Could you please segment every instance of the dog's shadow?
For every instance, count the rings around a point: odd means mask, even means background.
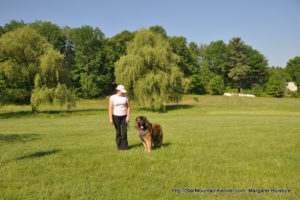
[[[128,149],[133,149],[141,147],[143,147],[143,144],[141,143],[136,143],[138,144],[128,145]]]
[[[136,144],[130,145],[129,144],[128,149],[143,148],[144,148],[142,143],[138,143]],[[166,148],[170,146],[171,145],[173,144],[168,142],[167,143],[163,143],[163,148]],[[152,150],[160,149],[162,148],[158,146],[154,147],[156,146],[152,146]]]

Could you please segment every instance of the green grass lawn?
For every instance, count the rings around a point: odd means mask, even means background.
[[[169,105],[166,113],[151,112],[138,108],[133,101],[130,128],[128,136],[130,150],[126,152],[117,152],[114,127],[108,123],[107,99],[96,101],[79,101],[76,109],[60,111],[46,107],[38,114],[31,114],[29,106],[5,106],[0,109],[0,199],[189,199],[289,199],[294,200],[300,198],[300,100],[291,98],[260,98],[209,96],[185,96],[180,105]],[[134,119],[140,115],[146,115],[150,122],[156,122],[163,125],[165,149],[154,149],[151,153],[145,152],[134,128]],[[246,191],[239,193],[183,193],[185,189],[240,189]],[[249,193],[247,189],[270,189],[268,193]],[[271,193],[271,189],[290,189],[291,193]],[[172,189],[180,189],[181,193],[172,192]]]

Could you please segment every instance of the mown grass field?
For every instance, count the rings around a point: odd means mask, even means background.
[[[133,102],[130,127],[128,137],[130,150],[126,152],[118,152],[116,148],[114,127],[108,123],[107,99],[95,101],[82,101],[78,102],[77,108],[72,110],[60,110],[45,108],[41,113],[31,114],[29,106],[5,106],[0,109],[0,199],[189,199],[274,199],[291,200],[300,199],[300,100],[291,98],[278,99],[274,98],[260,98],[209,96],[185,96],[180,105],[169,105],[166,113],[151,112],[138,108]],[[134,128],[134,119],[139,115],[146,115],[150,122],[159,122],[163,127],[165,149],[154,149],[151,153],[145,152]],[[183,193],[183,189],[240,189],[246,191],[239,193]],[[269,193],[249,193],[247,189],[270,189]],[[291,193],[272,193],[271,188],[278,189],[290,189]],[[181,189],[181,193],[172,192],[172,189]]]

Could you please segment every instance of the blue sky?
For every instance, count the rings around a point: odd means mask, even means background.
[[[106,37],[111,37],[124,30],[134,31],[144,27],[147,28],[154,25],[160,25],[166,29],[168,36],[182,36],[186,37],[188,42],[194,41],[198,44],[208,44],[212,41],[222,40],[227,44],[232,37],[241,37],[244,42],[265,55],[269,62],[269,66],[278,66],[285,67],[288,60],[296,56],[300,56],[300,0],[150,0],[36,0],[0,0],[0,25],[3,25],[13,19],[18,20],[22,20],[26,23],[34,22],[36,20],[49,21],[61,26],[79,27],[83,25],[89,25],[93,27],[99,27]]]

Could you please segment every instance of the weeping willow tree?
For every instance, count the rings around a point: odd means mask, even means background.
[[[62,106],[66,104],[68,108],[75,107],[75,97],[73,93],[67,89],[66,84],[68,80],[68,73],[65,67],[64,62],[64,56],[57,51],[53,49],[50,49],[40,58],[41,62],[39,73],[35,77],[33,94],[31,96],[31,105],[33,111],[37,111],[39,106],[45,104],[52,104]]]
[[[34,112],[38,111],[38,107],[41,105],[49,104],[53,104],[61,106],[68,104],[67,105],[68,108],[75,107],[76,105],[75,98],[74,94],[70,92],[67,88],[65,84],[58,83],[57,87],[49,88],[45,85],[41,86],[41,80],[39,74],[38,74],[35,79],[35,88],[31,96],[31,101],[32,111]]]
[[[26,26],[24,26],[3,34],[0,39],[0,104],[14,103],[29,104],[30,101],[33,112],[37,110],[39,105],[49,103],[62,105],[67,103],[69,107],[74,105],[75,99],[71,92],[67,88],[68,72],[65,64],[63,55],[57,51],[49,44],[45,38],[32,29]]]
[[[40,62],[40,56],[44,54],[50,46],[44,38],[32,29],[26,26],[19,28],[12,31],[6,33],[1,36],[0,41],[0,92],[2,97],[0,100],[0,102],[4,104],[9,103],[14,103],[27,104],[30,102],[30,98],[31,92],[33,88],[35,75],[38,73]]]
[[[177,65],[179,59],[177,55],[173,53],[169,45],[168,41],[164,39],[159,35],[148,30],[144,29],[137,32],[134,40],[128,43],[126,54],[120,58],[120,60],[115,63],[115,75],[117,84],[123,84],[128,89],[129,95],[133,97],[140,105],[152,110],[160,111],[159,110],[164,111],[167,103],[174,102],[178,102],[181,98],[184,91],[185,80]]]

